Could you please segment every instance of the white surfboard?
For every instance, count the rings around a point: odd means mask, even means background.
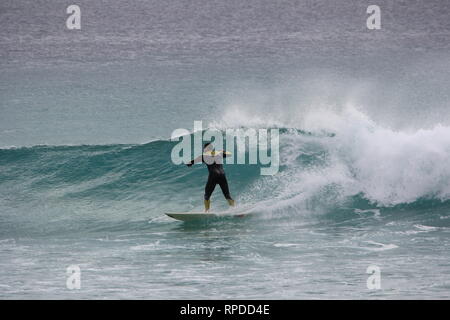
[[[166,215],[177,220],[189,222],[187,221],[194,221],[211,220],[225,218],[241,218],[250,214],[248,213],[228,213],[206,212],[208,213],[202,212],[165,212]]]

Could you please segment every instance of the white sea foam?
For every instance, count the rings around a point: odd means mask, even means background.
[[[253,188],[258,190],[257,194],[270,192],[277,201],[263,201],[262,208],[301,206],[326,189],[332,188],[336,197],[340,199],[350,196],[361,194],[370,201],[381,206],[391,206],[404,203],[411,203],[423,198],[446,200],[450,198],[450,128],[439,124],[432,128],[412,131],[401,131],[388,128],[376,123],[360,110],[352,106],[347,106],[339,110],[334,108],[309,111],[301,117],[294,113],[289,121],[290,125],[296,116],[298,121],[297,129],[313,132],[311,136],[289,132],[281,137],[280,164],[285,166],[285,170],[276,176],[256,182]],[[222,126],[236,126],[253,124],[258,127],[271,126],[285,127],[281,121],[269,113],[262,117],[256,117],[243,106],[239,108],[234,106],[224,112],[224,122]],[[297,159],[303,155],[312,155],[323,162],[319,161],[307,166],[299,164]],[[318,134],[324,132],[332,133],[327,137]]]

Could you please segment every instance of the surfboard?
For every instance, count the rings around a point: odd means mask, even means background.
[[[242,218],[249,215],[249,213],[227,213],[207,212],[209,213],[201,212],[165,212],[166,215],[174,219],[187,222],[194,221],[202,221],[219,219],[228,218]]]

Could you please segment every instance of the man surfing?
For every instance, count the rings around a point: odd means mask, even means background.
[[[230,153],[223,150],[219,151],[215,151],[211,143],[206,143],[203,150],[203,154],[192,160],[187,166],[190,167],[195,163],[198,163],[202,162],[206,164],[209,172],[208,179],[205,188],[204,200],[205,212],[208,212],[210,208],[210,197],[218,183],[222,191],[230,206],[235,206],[235,201],[231,198],[229,190],[227,181],[223,167],[223,158],[230,154]]]

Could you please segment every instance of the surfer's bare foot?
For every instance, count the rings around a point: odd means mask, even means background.
[[[209,211],[210,207],[210,200],[204,200],[205,212],[206,213]]]

